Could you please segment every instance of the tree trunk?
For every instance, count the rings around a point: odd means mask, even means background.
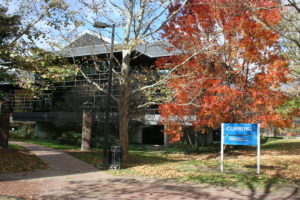
[[[2,106],[0,114],[0,148],[8,148],[8,144],[9,128],[10,112],[8,107],[4,105],[2,105]]]
[[[82,131],[82,135],[81,150],[84,151],[90,150],[90,142],[91,138],[92,130],[93,114],[92,114],[91,110],[85,109],[83,113],[83,118]]]
[[[130,64],[131,49],[127,50],[123,50],[123,55],[121,71],[121,75],[122,79],[120,80],[120,84],[119,105],[119,144],[123,151],[123,160],[125,163],[128,159],[128,127],[129,123],[128,112],[128,104],[129,92],[128,75]]]

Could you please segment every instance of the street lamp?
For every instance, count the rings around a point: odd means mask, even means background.
[[[114,24],[111,25],[103,22],[97,21],[95,22],[94,22],[93,26],[96,28],[106,28],[110,27],[113,28]]]
[[[111,41],[110,51],[109,64],[108,84],[107,97],[106,99],[105,116],[106,125],[104,130],[103,145],[103,151],[104,155],[103,160],[103,164],[106,165],[107,157],[107,153],[106,153],[108,145],[107,145],[110,117],[110,103],[112,92],[112,76],[113,60],[114,46],[115,24],[110,25],[99,21],[96,21],[93,26],[96,28],[102,28],[100,29],[108,28],[112,28]],[[100,109],[100,104],[99,107]]]

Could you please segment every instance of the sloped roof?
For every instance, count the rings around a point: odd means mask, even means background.
[[[1,66],[4,65],[8,65],[12,63],[10,62],[4,61],[4,60],[0,58],[0,64]]]
[[[86,30],[82,32],[78,37],[65,47],[66,49],[73,48],[83,47],[97,45],[107,44],[109,43],[109,39],[101,36],[101,35],[98,34],[89,30]]]
[[[171,50],[173,51],[168,50],[172,45],[165,41],[161,41],[159,42],[153,42],[149,43],[141,44],[137,46],[136,51],[142,54],[144,54],[151,58],[155,58],[169,56],[175,55],[180,53],[180,51],[178,50]]]
[[[76,57],[92,55],[106,54],[110,52],[109,49],[109,45],[92,45],[94,46],[77,47],[73,48],[69,48],[63,49],[60,53],[62,56],[67,57]],[[113,52],[121,52],[121,50],[116,50]]]
[[[10,64],[10,62],[5,62],[4,60],[0,59],[0,85],[6,85],[11,84],[11,83],[7,81],[1,80],[1,75],[3,75],[1,71],[2,70],[6,70],[7,68],[7,66],[4,66]],[[8,73],[10,73],[9,71]]]
[[[141,54],[143,54],[151,58],[155,58],[169,56],[175,55],[180,53],[180,51],[178,50],[168,51],[168,49],[172,46],[168,43],[163,41],[164,42],[157,42],[147,43],[141,44],[136,47],[135,51]],[[104,45],[93,45],[89,46],[77,47],[71,48],[73,47],[66,48],[60,52],[62,56],[67,57],[77,57],[91,55],[97,55],[106,54],[110,52],[110,45],[106,45],[102,44]],[[115,47],[114,53],[117,53],[122,52],[122,46],[117,44]]]
[[[99,34],[89,30],[85,30],[73,41],[62,50],[58,52],[61,56],[68,57],[78,57],[92,55],[105,55],[110,53],[110,44],[111,40],[100,35]],[[170,51],[167,49],[172,46],[167,42],[161,41],[159,42],[148,42],[138,45],[135,49],[136,52],[147,56],[151,58],[155,58],[169,56],[181,53],[179,50],[174,50]],[[115,41],[115,48],[114,53],[122,53],[122,45]]]

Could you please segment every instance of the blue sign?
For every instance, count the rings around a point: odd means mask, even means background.
[[[240,136],[235,136],[227,135],[229,136],[224,136],[224,144],[231,145],[252,145],[256,146],[257,144],[257,136],[244,136],[246,135]]]
[[[223,128],[224,140],[224,144],[231,145],[257,145],[257,139],[258,129],[258,125],[256,124],[248,124],[228,123],[224,123]]]
[[[260,125],[258,124],[248,124],[228,123],[222,123],[221,134],[221,168],[220,168],[223,173],[224,169],[224,144],[231,145],[252,145],[257,146],[257,174],[261,173],[260,172]]]

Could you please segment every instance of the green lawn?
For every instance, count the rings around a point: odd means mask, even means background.
[[[17,139],[17,141],[27,142],[29,143],[36,144],[44,146],[55,149],[63,149],[61,150],[70,149],[80,149],[80,147],[78,146],[71,145],[59,144],[53,141],[49,140],[30,139]]]
[[[22,149],[26,149],[24,147],[19,145],[13,144],[9,144],[8,147],[9,148]]]
[[[130,146],[130,150],[129,161],[124,166],[122,170],[107,172],[116,175],[130,175],[157,178],[164,178],[182,182],[201,183],[231,187],[239,187],[253,189],[259,188],[264,189],[275,188],[283,185],[294,186],[299,185],[300,177],[300,140],[274,140],[261,145],[261,175],[256,174],[256,147],[240,147],[236,146],[232,147],[227,147],[225,154],[225,164],[223,173],[220,172],[220,159],[219,154],[220,148],[220,144],[211,145],[203,148],[196,152],[187,146],[180,146],[167,148],[141,145],[134,145]],[[103,169],[101,165],[102,161],[102,154],[101,150],[81,152],[78,147],[64,145],[54,144],[50,142],[34,142],[34,143],[58,149],[65,149],[64,151],[100,169]]]
[[[237,147],[227,148],[225,155],[225,171],[221,174],[220,169],[219,144],[206,147],[201,150],[197,153],[193,153],[190,148],[177,148],[155,149],[151,148],[146,150],[141,150],[131,149],[130,154],[130,160],[125,169],[108,172],[117,175],[135,175],[147,177],[158,178],[174,179],[179,181],[217,185],[229,187],[239,187],[252,189],[257,188],[264,189],[275,188],[283,185],[294,186],[299,185],[300,175],[300,140],[278,140],[264,143],[261,148],[261,175],[256,174],[256,147]]]

